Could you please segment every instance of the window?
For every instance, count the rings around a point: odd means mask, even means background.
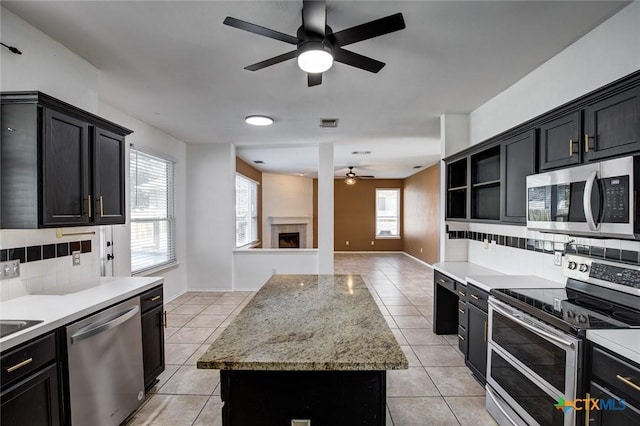
[[[258,240],[257,233],[258,224],[257,221],[257,183],[239,174],[236,174],[236,247],[244,246]]]
[[[130,156],[131,224],[131,266],[132,274],[140,273],[163,266],[177,263],[175,247],[174,188],[174,162],[131,149]]]
[[[400,221],[399,217],[400,213],[400,189],[376,189],[376,237],[384,238],[387,237],[391,237],[400,238]]]

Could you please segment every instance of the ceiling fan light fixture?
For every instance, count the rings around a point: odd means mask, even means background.
[[[250,115],[246,117],[245,118],[245,122],[252,125],[259,126],[267,126],[273,124],[274,120],[270,117],[262,115]]]
[[[354,185],[356,183],[356,179],[352,177],[348,177],[345,179],[345,183],[348,185]]]
[[[308,73],[315,74],[322,73],[330,69],[333,64],[333,57],[330,49],[323,42],[317,41],[307,42],[299,46],[297,59],[299,68]]]

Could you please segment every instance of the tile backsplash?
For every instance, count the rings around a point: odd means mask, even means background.
[[[30,293],[57,288],[69,287],[84,281],[95,279],[100,276],[100,261],[98,228],[92,227],[81,227],[65,229],[65,232],[83,234],[56,238],[55,229],[23,230],[0,230],[0,261],[20,259],[20,277],[0,281],[0,300],[2,301],[22,296]],[[71,254],[76,251],[80,252],[80,265],[74,267]]]
[[[523,226],[449,222],[445,251],[448,261],[469,261],[503,273],[514,275],[533,275],[558,282],[565,282],[561,266],[554,265],[553,251],[564,251],[569,254],[578,254],[591,257],[623,262],[640,266],[640,241],[589,238],[532,231]]]

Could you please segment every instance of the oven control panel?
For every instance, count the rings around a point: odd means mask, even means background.
[[[610,287],[615,286],[614,288],[635,294],[640,294],[640,267],[636,266],[612,262],[604,260],[568,255],[563,268],[565,277]]]

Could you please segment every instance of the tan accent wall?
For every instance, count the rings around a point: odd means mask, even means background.
[[[258,226],[257,235],[260,240],[262,233],[262,172],[253,167],[244,161],[237,157],[236,158],[236,172],[253,180],[259,183],[257,190],[258,215],[257,220]]]
[[[399,232],[402,237],[404,224],[403,215],[403,179],[376,179],[358,180],[355,185],[346,185],[343,179],[334,179],[334,250],[339,251],[403,251],[403,239],[375,239],[375,194],[376,188],[399,188],[401,193],[400,208],[401,227]],[[348,240],[350,245],[345,245]],[[375,245],[370,245],[373,240]]]
[[[432,264],[439,261],[439,211],[440,165],[436,164],[404,180],[404,242],[403,251],[423,261]]]

